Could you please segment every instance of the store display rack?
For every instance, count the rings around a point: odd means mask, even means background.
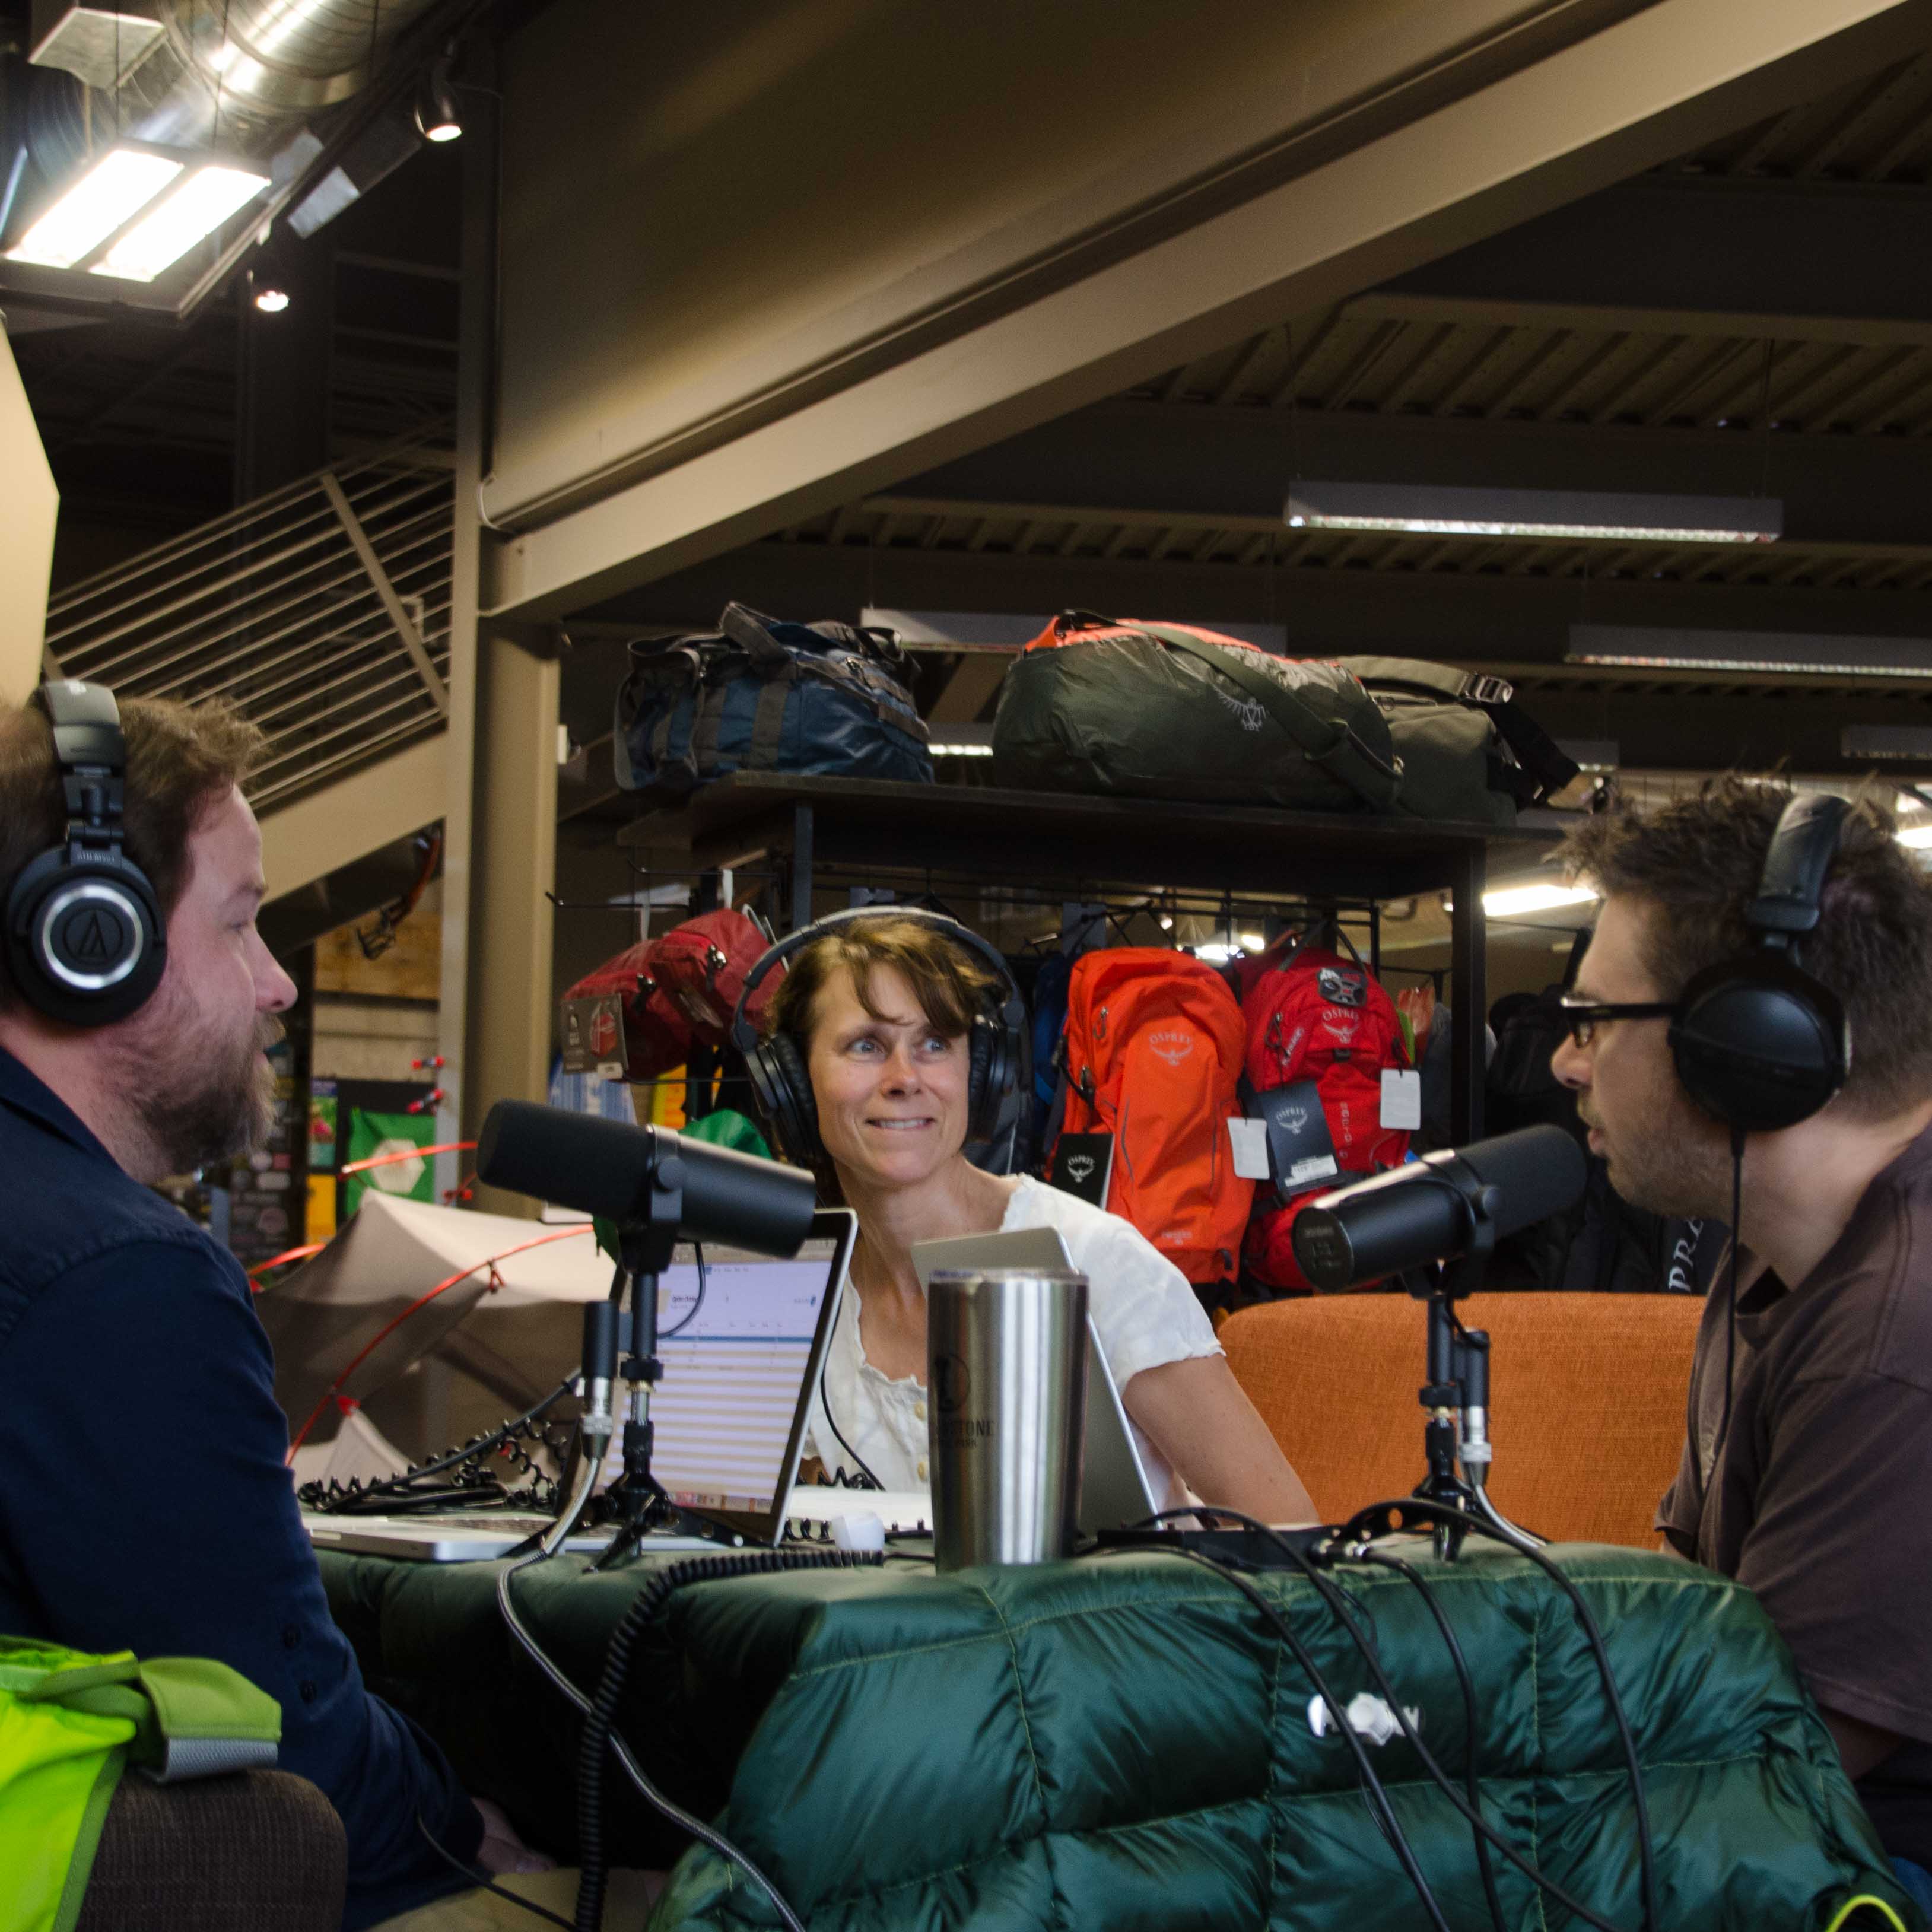
[[[1065,884],[1081,892],[1162,892],[1365,905],[1441,890],[1451,895],[1448,1000],[1453,1011],[1480,1019],[1486,1009],[1483,896],[1491,856],[1532,861],[1551,843],[1551,832],[1390,818],[760,772],[739,772],[706,785],[679,811],[652,811],[620,830],[620,844],[687,860],[693,872],[766,872],[783,883],[778,899],[792,930],[809,921],[824,876],[931,872],[1000,886]],[[1481,1024],[1455,1027],[1451,1040],[1451,1122],[1459,1144],[1482,1136]]]

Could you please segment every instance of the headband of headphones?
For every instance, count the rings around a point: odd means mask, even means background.
[[[1846,800],[1828,793],[1800,793],[1794,795],[1784,806],[1766,854],[1756,895],[1744,910],[1745,925],[1766,948],[1796,956],[1802,938],[1814,931],[1820,921],[1823,886],[1851,808]]]
[[[760,958],[747,975],[734,1015],[730,1036],[733,1046],[747,1056],[759,1044],[758,1029],[746,1017],[748,1002],[761,981],[788,958],[819,939],[856,922],[892,919],[910,920],[934,928],[985,962],[995,974],[1001,988],[998,1017],[1001,1025],[1016,1033],[1026,1028],[1027,1018],[1024,1000],[1003,956],[992,944],[950,916],[928,908],[886,904],[848,909],[835,913],[802,928],[777,942]]]

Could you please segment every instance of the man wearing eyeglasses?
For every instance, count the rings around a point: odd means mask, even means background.
[[[1722,1220],[1737,1231],[1732,1264],[1720,1269],[1699,1334],[1681,1471],[1658,1510],[1669,1546],[1752,1588],[1786,1640],[1901,1876],[1932,1910],[1932,882],[1895,840],[1885,813],[1863,804],[1844,818],[1818,900],[1818,923],[1798,944],[1801,967],[1842,1004],[1852,1041],[1847,1076],[1831,1101],[1796,1126],[1745,1136],[1735,1166],[1732,1130],[1696,1105],[1678,1077],[1671,1039],[1685,989],[1702,970],[1751,952],[1746,921],[1789,791],[1732,778],[1647,816],[1613,810],[1573,832],[1559,856],[1604,896],[1595,932],[1567,1004],[1570,1031],[1552,1059],[1621,1196],[1656,1213]]]

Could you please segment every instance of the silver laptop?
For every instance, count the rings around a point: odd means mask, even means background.
[[[1090,1316],[1088,1340],[1088,1393],[1078,1528],[1085,1534],[1144,1521],[1166,1507],[1166,1497],[1155,1493],[1115,1382],[1096,1340]],[[944,1270],[1004,1268],[1068,1270],[1072,1264],[1059,1232],[1050,1227],[995,1232],[914,1244],[911,1258],[922,1288],[928,1287],[932,1274]]]
[[[681,1244],[660,1281],[659,1356],[665,1368],[650,1403],[655,1433],[652,1472],[674,1502],[720,1523],[748,1542],[775,1545],[785,1532],[786,1504],[796,1481],[810,1403],[836,1316],[857,1226],[850,1210],[819,1210],[810,1236],[794,1258],[776,1259],[712,1244]],[[375,1517],[304,1513],[304,1521],[315,1546],[440,1562],[502,1556],[548,1519],[472,1510],[437,1517]],[[664,1531],[646,1539],[649,1550],[715,1548],[716,1540]],[[608,1528],[572,1537],[566,1548],[597,1550],[610,1539]],[[621,1470],[621,1445],[614,1444],[610,1474]]]

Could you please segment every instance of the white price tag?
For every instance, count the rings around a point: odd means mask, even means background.
[[[1238,1178],[1264,1181],[1270,1178],[1266,1123],[1257,1120],[1230,1118],[1226,1122],[1232,1143],[1234,1172]]]
[[[1419,1072],[1412,1070],[1384,1069],[1381,1076],[1380,1125],[1385,1130],[1414,1130],[1421,1126],[1421,1091]]]
[[[1286,1178],[1292,1185],[1336,1175],[1340,1172],[1336,1158],[1330,1154],[1303,1158],[1292,1163]]]

